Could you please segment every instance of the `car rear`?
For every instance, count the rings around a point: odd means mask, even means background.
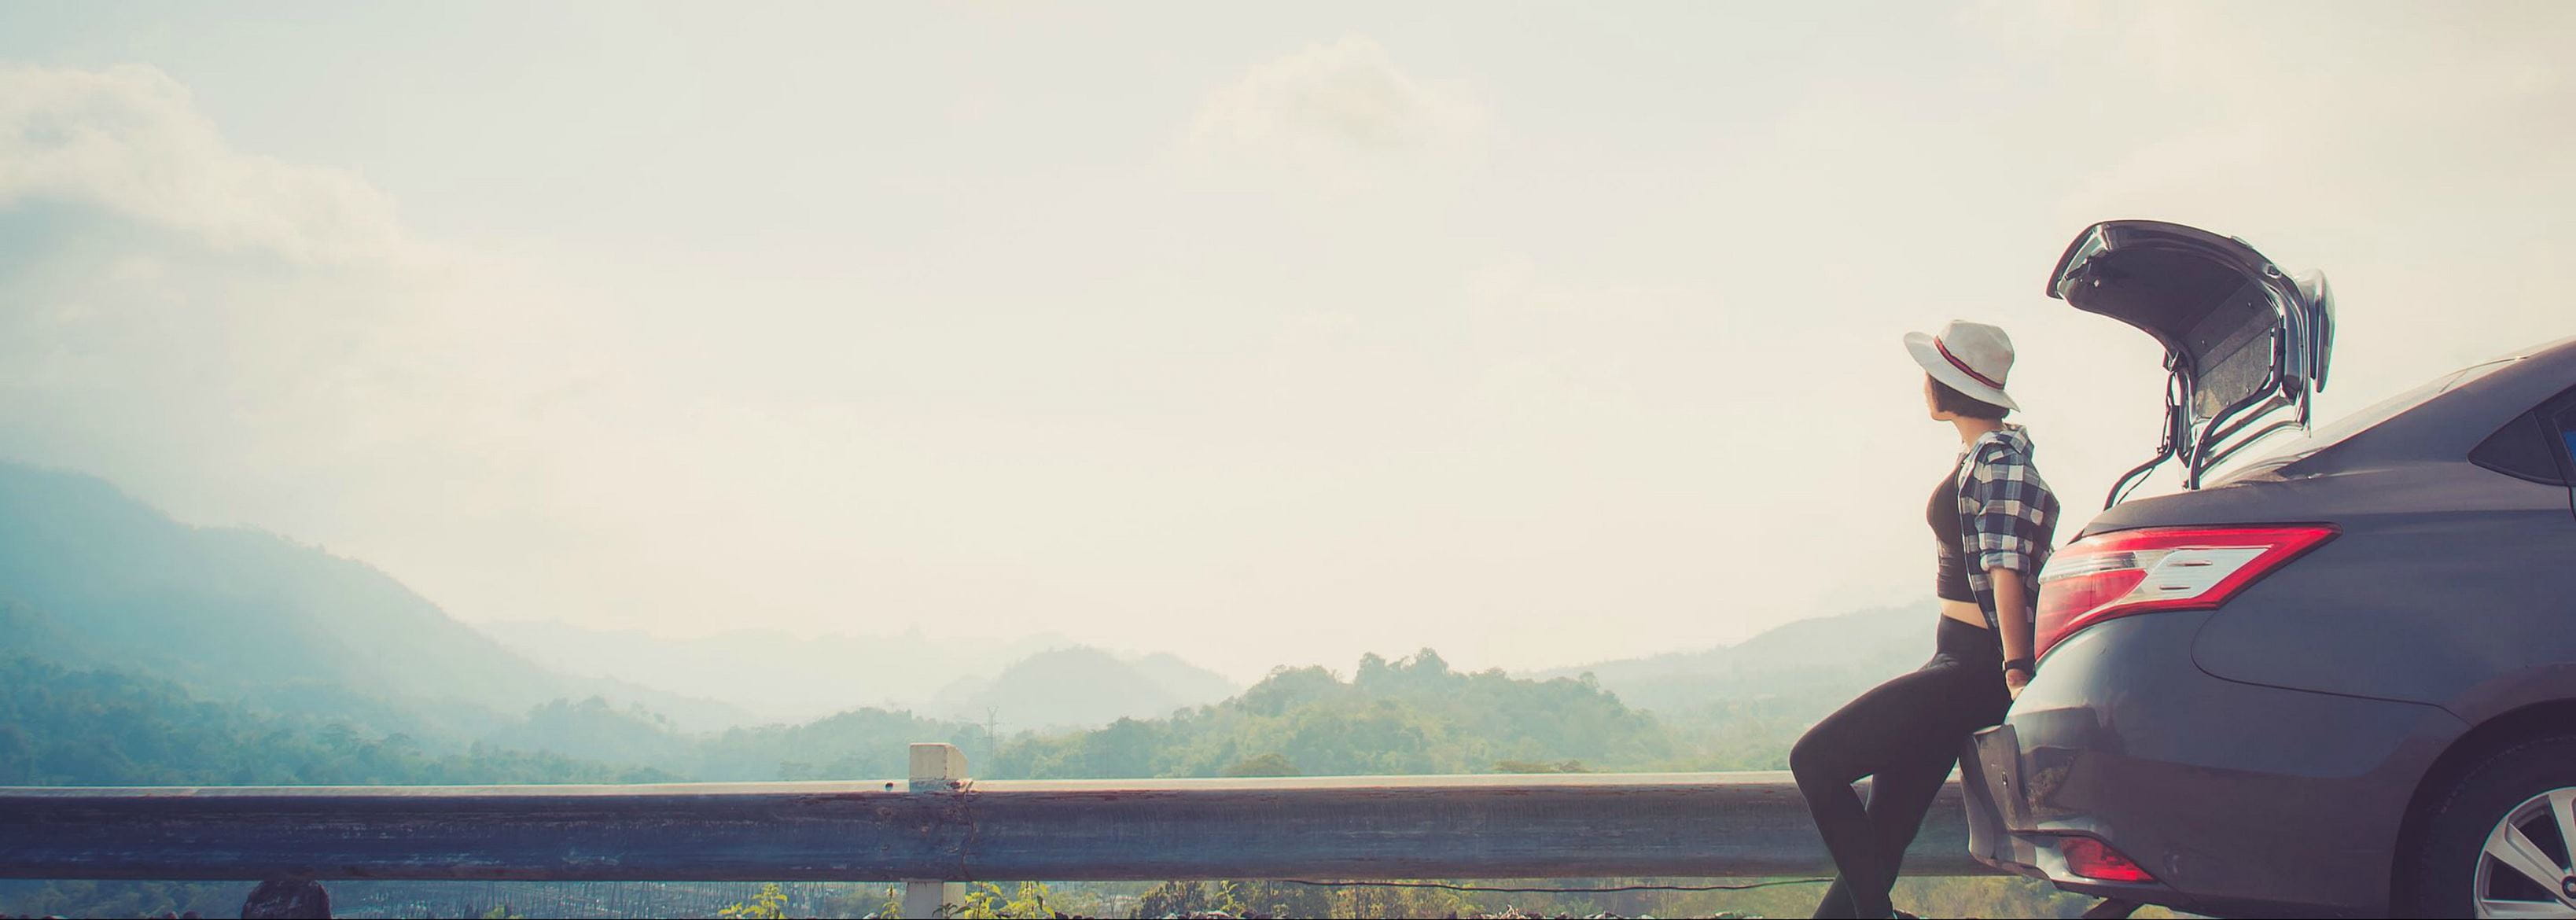
[[[2096,571],[2042,586],[2042,604],[2056,603],[2057,619],[2042,624],[2042,666],[2003,726],[1978,734],[1969,777],[1973,850],[1981,859],[2047,878],[2068,890],[2224,915],[2375,915],[2387,912],[2386,875],[2407,801],[2424,769],[2466,725],[2439,707],[2285,688],[2214,677],[2194,662],[2195,641],[2213,618],[2264,606],[2299,603],[2301,567],[2321,577],[2357,577],[2334,560],[2334,529],[2305,523],[2248,527],[2169,526],[2107,531],[2071,543],[2065,553]],[[2104,594],[2133,601],[2085,603]]]
[[[2241,239],[2156,221],[2106,221],[2080,233],[2051,272],[2047,294],[2150,335],[2166,347],[2165,419],[2159,452],[2115,483],[2107,509],[2060,549],[2041,576],[2034,638],[2040,668],[2003,725],[1978,734],[1964,763],[1973,853],[1989,863],[2104,897],[2231,915],[2381,915],[2412,904],[2470,905],[2459,891],[2428,899],[2406,889],[2436,835],[2425,822],[2491,754],[2559,725],[2576,732],[2576,456],[2576,339],[2470,366],[2311,432],[2308,417],[2332,356],[2336,308],[2322,275],[2289,276]],[[2121,502],[2154,468],[2176,463],[2183,492]],[[2204,487],[2221,464],[2259,442],[2277,449]],[[2491,858],[2447,852],[2440,872],[2493,869]],[[2491,902],[2480,912],[2514,913],[2516,903]],[[2576,849],[2576,832],[2543,835]]]
[[[2041,667],[2004,725],[1977,735],[1966,771],[1973,850],[1980,859],[2084,893],[2227,915],[2386,915],[2429,789],[2499,705],[2481,697],[2576,660],[2567,599],[2576,597],[2576,519],[2566,481],[2496,469],[2475,457],[2494,434],[2576,395],[2576,341],[2461,370],[2290,445],[2210,487],[2112,507],[2061,550],[2042,577],[2036,632]]]

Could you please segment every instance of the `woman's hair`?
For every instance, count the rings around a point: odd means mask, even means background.
[[[1926,376],[1933,390],[1933,401],[1936,409],[1964,417],[1992,420],[2002,420],[2010,410],[2002,406],[1976,399],[1936,379]]]

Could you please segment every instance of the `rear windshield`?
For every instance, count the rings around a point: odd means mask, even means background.
[[[2285,464],[2335,444],[2411,409],[2451,389],[2484,376],[2521,358],[2509,357],[2476,364],[2440,376],[2428,382],[2287,440],[2241,469],[2246,471]]]

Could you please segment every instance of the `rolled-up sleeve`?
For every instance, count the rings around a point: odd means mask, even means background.
[[[2008,569],[2030,575],[2047,539],[2045,489],[2031,472],[2029,465],[2014,452],[1991,446],[1981,452],[1971,471],[1967,495],[1974,510],[1969,519],[1974,534],[1978,570]]]

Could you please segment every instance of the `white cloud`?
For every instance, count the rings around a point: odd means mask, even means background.
[[[1239,80],[1209,94],[1196,117],[1191,139],[1200,150],[1337,173],[1395,165],[1451,162],[1472,154],[1490,122],[1490,111],[1459,84],[1425,80],[1398,68],[1385,49],[1372,39],[1352,35],[1329,45],[1314,45],[1254,67]]]
[[[255,248],[306,261],[395,257],[406,247],[389,198],[346,171],[289,164],[231,149],[210,120],[196,110],[188,90],[154,67],[125,64],[96,71],[18,66],[0,68],[0,208],[31,199],[94,205],[144,223],[197,235],[221,249]]]

